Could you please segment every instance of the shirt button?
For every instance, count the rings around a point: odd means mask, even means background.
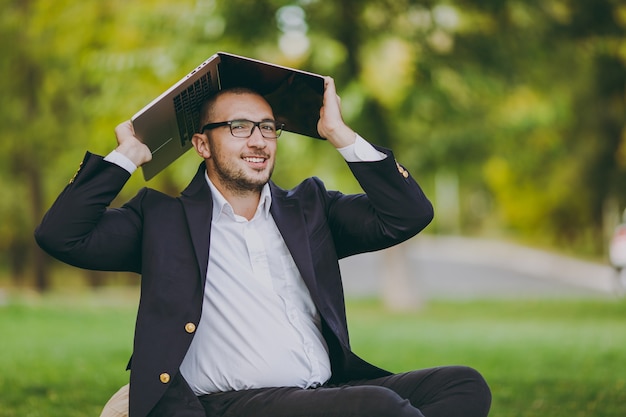
[[[193,323],[190,322],[185,325],[185,331],[190,334],[195,332],[196,328],[196,325]]]
[[[167,384],[170,380],[170,375],[167,373],[161,373],[159,377],[160,381],[164,384]]]

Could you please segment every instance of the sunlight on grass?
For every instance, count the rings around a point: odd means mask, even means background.
[[[377,303],[350,303],[349,308],[352,348],[367,359],[393,371],[403,371],[417,368],[451,364],[462,364],[472,366],[481,371],[491,386],[494,398],[492,416],[626,416],[626,374],[624,366],[626,362],[626,303],[606,301],[551,301],[536,301],[431,303],[422,312],[406,314],[382,313]]]
[[[503,301],[431,302],[422,310],[411,313],[388,313],[376,301],[352,301],[347,304],[353,349],[362,357],[380,366],[396,372],[439,365],[462,364],[474,367],[483,373],[493,390],[494,399],[491,416],[499,417],[528,416],[573,417],[577,416],[622,417],[626,414],[626,351],[626,301]],[[137,297],[136,293],[101,292],[78,295],[59,295],[33,299],[14,299],[0,309],[0,331],[5,336],[0,346],[0,391],[0,417],[50,417],[97,416],[108,397],[129,379],[125,367],[130,355]]]

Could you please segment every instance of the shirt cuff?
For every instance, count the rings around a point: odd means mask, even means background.
[[[338,150],[347,162],[373,162],[380,161],[386,158],[387,155],[377,150],[368,142],[359,135],[357,133],[356,137],[356,141],[351,145],[342,148],[338,148]]]
[[[112,163],[119,166],[127,171],[131,174],[137,169],[137,166],[127,157],[121,153],[113,149],[104,159],[106,161]]]

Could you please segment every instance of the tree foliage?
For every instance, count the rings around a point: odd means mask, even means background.
[[[222,50],[334,76],[338,83],[346,120],[369,141],[394,148],[399,159],[419,178],[435,202],[436,212],[447,213],[438,178],[456,179],[460,220],[453,231],[446,227],[445,215],[433,226],[433,232],[497,233],[594,255],[602,254],[607,223],[606,207],[626,207],[626,126],[626,6],[616,0],[447,0],[349,0],[326,2],[319,0],[228,0],[138,1],[0,0],[3,12],[0,18],[1,153],[0,214],[5,220],[0,227],[0,247],[16,276],[33,264],[40,288],[46,288],[46,260],[32,242],[32,231],[87,149],[103,155],[115,146],[112,129],[217,50]],[[353,191],[358,188],[346,174],[340,157],[323,142],[286,135],[282,141],[275,180],[288,187],[306,175],[318,175],[331,184]],[[191,152],[148,184],[175,194],[195,170],[198,160]],[[137,174],[119,198],[129,198],[144,181]]]

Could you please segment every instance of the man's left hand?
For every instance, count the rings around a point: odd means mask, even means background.
[[[344,123],[341,113],[340,103],[341,101],[340,97],[337,95],[334,80],[330,77],[325,77],[325,88],[322,108],[320,110],[320,118],[317,127],[319,135],[326,139],[337,148],[342,148],[350,145],[354,143],[356,139],[356,133]]]

